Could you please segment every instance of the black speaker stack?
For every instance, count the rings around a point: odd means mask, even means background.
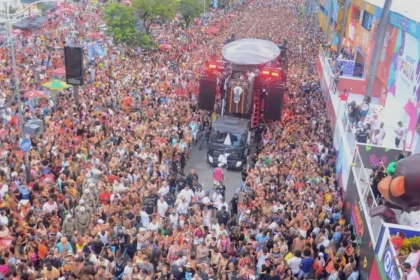
[[[83,85],[83,48],[79,46],[65,46],[64,51],[65,62],[66,78],[66,83],[72,85]]]
[[[198,109],[204,110],[212,112],[214,111],[215,100],[216,96],[217,78],[214,76],[203,76],[200,78],[200,82],[198,98]]]
[[[267,119],[271,120],[280,121],[282,116],[282,111],[284,100],[284,96],[285,86],[283,85],[275,84],[273,85],[267,85],[266,88],[267,93],[266,98],[264,116]]]

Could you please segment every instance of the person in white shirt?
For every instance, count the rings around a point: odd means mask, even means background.
[[[166,216],[166,213],[169,207],[166,201],[165,201],[163,196],[160,196],[160,197],[157,203],[157,211],[159,215],[163,218],[167,217]]]
[[[300,270],[300,265],[302,260],[301,255],[301,251],[297,249],[293,257],[289,259],[287,263],[290,268],[291,268],[292,272],[296,277]]]
[[[160,224],[155,220],[157,219],[153,217],[152,222],[148,224],[150,225],[147,226],[147,229],[153,232],[157,232],[159,230],[160,226]]]
[[[182,196],[180,196],[180,200],[179,198],[175,204],[176,206],[176,212],[179,214],[187,215],[188,213],[188,209],[189,203],[188,203],[186,198]]]
[[[166,181],[163,181],[162,184],[163,185],[159,188],[158,193],[162,196],[167,195],[165,194],[169,193],[170,189],[169,186]]]
[[[178,197],[178,198],[183,197],[185,198],[189,205],[189,203],[190,203],[193,196],[194,196],[194,192],[190,189],[188,185],[186,185],[184,189],[179,192]]]
[[[417,243],[412,243],[411,246],[411,250],[410,254],[403,256],[399,256],[397,257],[398,259],[406,257],[405,262],[410,264],[413,269],[414,267],[414,270],[417,270],[417,267],[420,261],[420,254],[419,247]],[[402,268],[402,265],[400,265],[400,268]]]
[[[9,222],[7,215],[6,217],[6,213],[5,211],[1,211],[0,214],[0,224],[5,225],[3,226],[8,226]]]
[[[402,264],[402,269],[404,273],[404,274],[402,279],[407,280],[420,280],[420,276],[418,272],[409,264],[411,263],[406,262]]]
[[[133,265],[132,261],[130,260],[128,260],[127,264],[124,269],[124,275],[127,276],[128,279],[132,279],[134,266]]]
[[[56,202],[55,201],[54,202],[52,197],[50,197],[49,201],[45,202],[47,203],[44,203],[43,207],[43,211],[48,212],[56,211],[58,210],[58,206]]]
[[[395,130],[396,135],[395,142],[396,147],[399,148],[400,143],[405,141],[405,127],[404,129],[403,124],[400,120],[400,122],[398,122],[398,128],[399,129]]]

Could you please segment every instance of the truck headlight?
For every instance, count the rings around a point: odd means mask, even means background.
[[[213,157],[209,155],[208,154],[208,159],[210,163],[213,163]]]
[[[237,169],[238,168],[241,167],[242,163],[242,161],[238,161],[236,164]]]

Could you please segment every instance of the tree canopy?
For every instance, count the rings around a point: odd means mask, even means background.
[[[199,16],[203,9],[202,5],[203,1],[197,0],[180,0],[179,7],[179,11],[181,15],[182,15],[185,22],[187,28],[193,19]]]
[[[107,4],[104,10],[104,16],[107,26],[107,31],[117,42],[131,44],[135,42],[138,34],[136,27],[138,19],[134,13],[134,9],[125,5],[115,2]]]
[[[146,34],[150,34],[150,28],[156,18],[158,18],[163,21],[171,20],[175,17],[177,9],[179,2],[178,0],[134,0],[132,3],[135,12],[142,21],[142,25],[146,33]]]

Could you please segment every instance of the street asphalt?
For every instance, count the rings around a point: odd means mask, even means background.
[[[202,150],[198,149],[199,144],[194,145],[190,151],[190,156],[185,169],[185,174],[188,174],[192,168],[195,170],[199,177],[199,183],[201,183],[205,191],[212,191],[213,183],[213,172],[214,168],[206,161],[207,149],[206,145],[204,143]],[[234,192],[240,187],[241,179],[241,170],[228,170],[225,174],[226,195],[225,196],[227,202],[229,202],[233,196]]]

